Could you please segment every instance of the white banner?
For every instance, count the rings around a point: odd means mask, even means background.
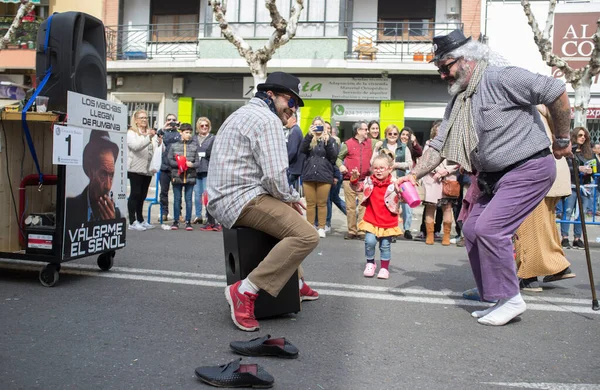
[[[98,130],[118,131],[127,132],[127,108],[125,105],[108,101],[69,91],[68,91],[67,114],[67,123],[72,126],[90,128]]]
[[[329,99],[352,100],[391,100],[391,79],[375,78],[326,78],[300,77],[301,84],[300,95],[303,99]],[[254,81],[252,77],[244,77],[243,82],[243,98],[251,98],[254,85]]]

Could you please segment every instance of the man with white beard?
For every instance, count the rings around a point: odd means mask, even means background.
[[[542,200],[551,187],[556,175],[554,158],[549,151],[550,143],[535,105],[542,104],[547,105],[554,124],[553,155],[558,157],[570,155],[570,106],[564,83],[550,77],[532,73],[522,68],[505,66],[504,60],[485,45],[465,37],[459,29],[447,35],[434,38],[435,64],[442,79],[448,83],[451,99],[436,137],[410,174],[399,179],[400,183],[409,181],[413,183],[433,170],[444,159],[460,165],[465,171],[476,173],[481,194],[473,206],[463,226],[466,247],[474,276],[482,301],[499,301],[494,307],[471,313],[483,325],[501,326],[523,313],[527,307],[520,294],[511,238],[521,223]]]

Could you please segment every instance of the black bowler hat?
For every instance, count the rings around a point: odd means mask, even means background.
[[[434,37],[433,40],[433,47],[435,56],[430,62],[434,62],[439,60],[445,55],[451,52],[467,43],[471,40],[472,37],[466,38],[463,33],[460,29],[456,29],[447,35]]]
[[[264,91],[287,92],[293,95],[298,102],[298,107],[303,107],[304,105],[303,101],[299,94],[299,91],[301,87],[300,80],[296,77],[290,74],[283,72],[274,72],[269,75],[264,83],[257,85],[257,91]]]

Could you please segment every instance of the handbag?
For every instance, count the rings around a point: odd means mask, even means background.
[[[454,180],[445,180],[445,178],[442,182],[442,191],[443,197],[448,198],[458,198],[460,194],[460,184],[458,181]]]

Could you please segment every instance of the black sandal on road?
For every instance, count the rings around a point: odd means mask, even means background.
[[[267,372],[264,368],[256,364],[241,364],[241,358],[220,366],[209,366],[199,367],[194,370],[197,377],[208,384],[217,387],[240,387],[263,388],[269,388],[273,386],[274,381],[274,377]]]
[[[230,343],[230,348],[235,352],[242,355],[255,357],[262,356],[273,356],[283,358],[293,359],[298,357],[299,349],[284,338],[277,338],[271,339],[270,334],[262,337],[254,338],[248,341],[234,341]]]

